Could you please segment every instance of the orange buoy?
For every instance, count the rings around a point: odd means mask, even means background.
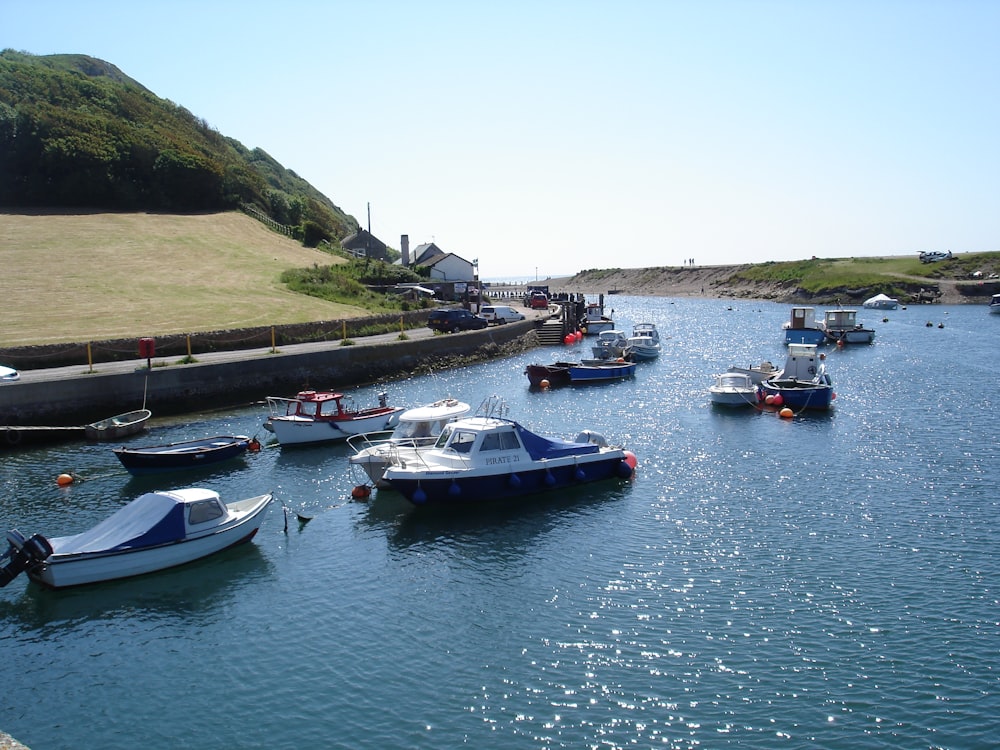
[[[779,415],[780,417],[788,419],[793,417],[794,413],[792,409],[786,406],[780,410]]]
[[[353,488],[351,494],[353,499],[358,500],[365,500],[371,495],[371,490],[369,486],[365,485],[358,485]]]
[[[72,483],[74,479],[72,475],[67,473],[62,473],[57,477],[56,481],[59,486],[67,486]]]
[[[637,463],[637,458],[635,454],[630,451],[625,450],[624,455],[624,461],[631,469],[635,470]]]
[[[550,387],[550,381],[547,379],[542,379],[539,384],[542,389],[545,389]]]
[[[259,452],[261,449],[261,445],[258,439],[255,437],[248,442],[247,450],[252,453]]]

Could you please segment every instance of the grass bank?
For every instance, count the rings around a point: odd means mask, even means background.
[[[276,233],[242,213],[182,215],[92,213],[0,213],[0,261],[4,270],[5,316],[0,335],[0,347],[150,336],[350,318],[368,314],[363,309],[290,291],[280,279],[287,269],[328,265],[341,260]]]

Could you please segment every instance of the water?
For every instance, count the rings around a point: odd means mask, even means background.
[[[303,525],[274,505],[254,543],[175,571],[67,592],[44,592],[21,577],[0,592],[0,727],[36,750],[51,748],[418,748],[818,747],[829,748],[977,748],[994,746],[1000,723],[998,608],[998,388],[1000,320],[981,307],[922,307],[858,315],[878,330],[875,345],[829,351],[828,368],[838,393],[833,412],[784,420],[769,412],[725,412],[709,407],[705,390],[726,366],[784,362],[781,330],[790,308],[768,303],[614,297],[619,327],[652,320],[669,339],[658,361],[641,364],[634,381],[543,392],[528,390],[524,364],[566,358],[567,349],[538,349],[524,356],[387,385],[391,402],[414,406],[448,395],[476,404],[491,393],[507,397],[514,417],[540,432],[567,437],[590,427],[638,454],[638,476],[479,512],[417,510],[387,491],[367,503],[350,502],[351,489],[364,478],[347,465],[348,448],[267,449],[234,465],[179,479],[129,479],[107,446],[78,444],[0,455],[0,525],[53,535],[78,532],[144,490],[182,484],[210,486],[230,499],[273,490],[283,504],[314,518]],[[229,432],[258,433],[265,412],[255,406],[161,423],[135,445]],[[53,480],[67,470],[85,479],[62,489]],[[354,393],[359,404],[375,401],[379,385]]]

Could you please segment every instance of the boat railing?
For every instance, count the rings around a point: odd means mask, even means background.
[[[360,453],[364,450],[378,444],[388,443],[393,430],[374,431],[373,432],[356,434],[347,438],[346,442],[356,453]]]
[[[293,406],[297,403],[296,399],[269,396],[266,400],[270,417],[286,416],[295,413],[294,407],[289,411],[289,406]]]

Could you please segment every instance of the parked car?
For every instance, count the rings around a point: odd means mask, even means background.
[[[544,293],[538,292],[533,292],[528,301],[528,306],[532,309],[544,309],[548,307],[549,302],[548,298]]]
[[[20,375],[17,370],[9,367],[0,365],[0,382],[8,382],[20,380]]]
[[[460,309],[440,309],[432,311],[429,316],[427,324],[429,328],[444,332],[453,332],[461,330],[470,330],[487,328],[488,324],[486,320],[473,314],[469,310]]]
[[[479,316],[487,321],[502,325],[510,321],[519,321],[525,319],[525,315],[521,313],[509,306],[492,305],[482,306]]]

